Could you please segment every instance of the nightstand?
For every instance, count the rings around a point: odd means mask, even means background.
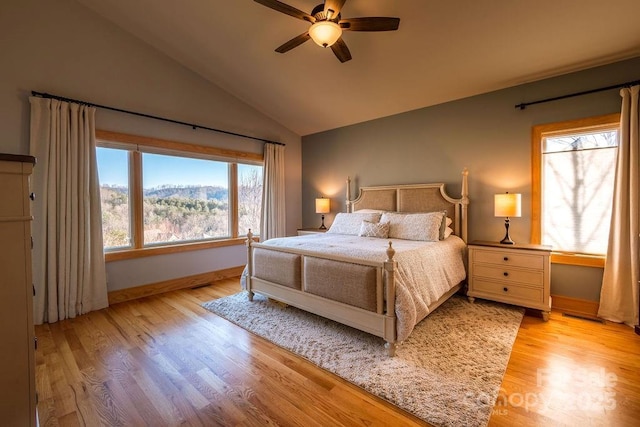
[[[326,233],[327,229],[311,228],[300,228],[302,229],[297,229],[297,232],[298,236],[310,234]]]
[[[551,308],[550,285],[550,246],[525,244],[506,245],[495,242],[475,241],[468,245],[469,261],[468,298],[472,303],[476,297],[541,310],[543,319],[548,321]]]

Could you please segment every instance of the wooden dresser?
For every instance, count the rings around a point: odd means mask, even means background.
[[[0,424],[4,426],[36,426],[35,362],[34,357],[35,343],[33,319],[33,292],[31,261],[31,215],[29,178],[35,163],[34,157],[0,154],[0,338],[1,342],[0,357]]]
[[[543,319],[548,320],[551,308],[550,285],[550,259],[551,247],[540,245],[506,245],[495,242],[474,241],[468,246],[469,258],[469,287],[467,295],[472,303],[475,297],[541,310]]]

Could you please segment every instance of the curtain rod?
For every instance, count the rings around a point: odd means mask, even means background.
[[[32,95],[44,98],[79,104],[123,113],[167,122],[182,125],[188,126],[195,130],[198,129],[202,129],[239,137],[256,140],[266,143],[285,146],[286,144],[246,135],[200,125],[180,121],[142,113],[121,109],[113,107],[96,104],[90,102],[78,100],[40,92],[32,91]]]
[[[535,101],[515,105],[515,108],[519,108],[520,110],[524,110],[528,106],[543,103],[564,99],[572,97],[580,96],[598,92],[610,90],[625,87],[629,87],[640,84],[640,80],[633,81],[610,86],[589,90],[556,97]]]

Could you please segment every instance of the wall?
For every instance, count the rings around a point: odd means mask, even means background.
[[[530,165],[531,127],[535,125],[619,112],[621,103],[618,91],[614,90],[527,107],[524,111],[514,108],[516,104],[637,80],[640,76],[640,57],[630,60],[430,107],[351,126],[303,137],[302,154],[303,226],[318,227],[320,218],[314,212],[313,199],[321,194],[332,198],[332,214],[327,215],[326,223],[330,224],[336,212],[345,211],[345,178],[350,175],[355,182],[351,189],[352,197],[357,196],[357,186],[378,185],[401,183],[445,182],[452,196],[460,197],[460,173],[466,166],[469,170],[469,187],[471,203],[469,207],[469,240],[500,240],[504,235],[504,220],[493,216],[493,194],[507,191],[522,193],[523,217],[511,219],[511,236],[517,242],[530,243],[531,173]],[[552,294],[598,301],[603,269],[553,264],[552,270]]]
[[[0,70],[0,153],[29,154],[29,94],[34,90],[174,119],[286,143],[286,175],[287,233],[293,235],[301,224],[301,144],[300,137],[102,18],[73,0],[3,0],[0,6],[0,51],[3,55]],[[243,246],[237,246],[108,263],[107,272],[110,291],[238,266],[246,263],[246,252]],[[262,152],[262,143],[215,133],[99,109],[96,114],[97,128],[102,129],[252,152]]]

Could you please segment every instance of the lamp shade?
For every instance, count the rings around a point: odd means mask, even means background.
[[[319,21],[313,24],[309,29],[309,35],[317,45],[324,47],[328,47],[332,45],[341,37],[342,31],[339,25],[334,22],[324,20],[326,21]]]
[[[521,194],[515,193],[511,194],[507,193],[505,194],[496,194],[494,202],[494,217],[521,217]]]
[[[322,214],[329,213],[330,211],[330,199],[326,198],[316,198],[315,200],[315,204],[316,208],[315,209],[316,213],[320,213]]]

